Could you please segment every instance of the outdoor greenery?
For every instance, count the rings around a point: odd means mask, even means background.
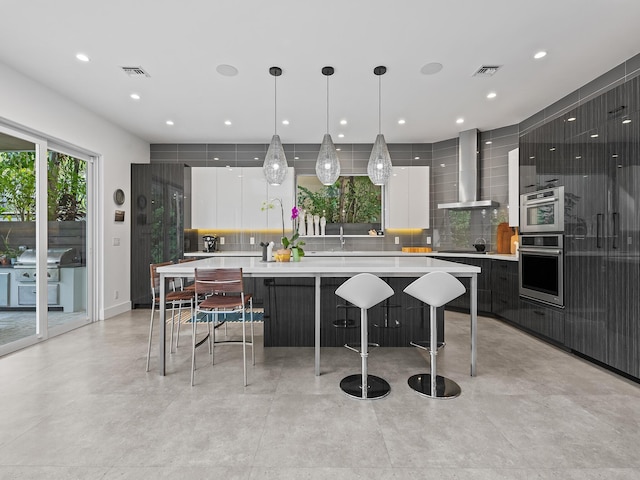
[[[333,185],[323,186],[316,192],[298,184],[298,193],[297,204],[299,209],[304,210],[308,214],[325,216],[327,223],[379,223],[381,219],[381,188],[372,184],[368,176],[341,176]]]
[[[73,157],[50,151],[48,155],[48,201],[47,216],[49,221],[62,220],[78,220],[86,217],[86,177],[85,162]],[[21,152],[0,152],[0,215],[3,220],[34,221],[36,209],[35,198],[36,189],[35,166],[35,152],[27,151]]]

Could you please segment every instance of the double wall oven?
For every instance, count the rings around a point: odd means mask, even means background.
[[[564,187],[560,186],[520,195],[520,226],[519,293],[521,297],[545,303],[560,308],[564,308],[564,245],[563,241],[564,221]]]

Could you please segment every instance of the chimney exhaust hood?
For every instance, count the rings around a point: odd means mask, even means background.
[[[479,160],[479,132],[476,128],[460,132],[459,139],[458,185],[458,202],[438,204],[438,209],[466,209],[477,208],[498,207],[500,203],[490,200],[479,200],[479,170],[478,166]]]

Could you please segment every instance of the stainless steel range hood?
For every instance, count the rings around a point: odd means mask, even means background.
[[[479,170],[478,166],[479,160],[479,131],[475,129],[460,132],[459,138],[458,187],[459,191],[458,198],[458,202],[438,204],[438,209],[466,209],[477,208],[498,207],[499,203],[492,200],[479,200]]]

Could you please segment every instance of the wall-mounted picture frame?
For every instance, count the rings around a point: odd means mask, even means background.
[[[124,222],[125,216],[125,211],[120,210],[116,210],[115,212],[115,216],[114,218],[115,222]]]

